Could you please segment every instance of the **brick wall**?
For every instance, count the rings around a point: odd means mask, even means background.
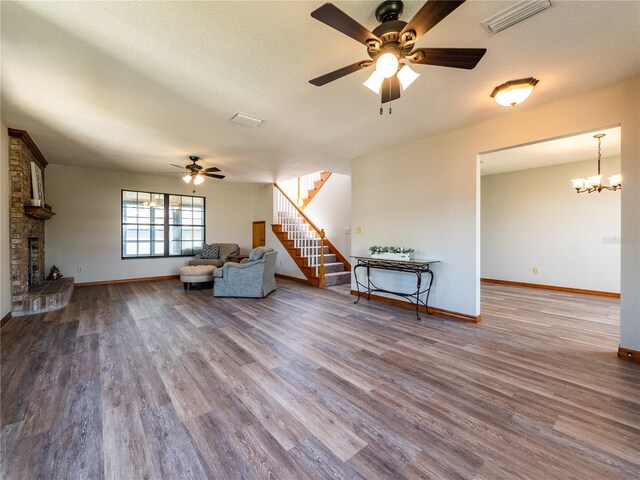
[[[10,249],[11,267],[12,310],[21,310],[23,300],[28,291],[29,274],[28,269],[28,237],[35,237],[39,239],[38,273],[36,283],[42,282],[44,278],[45,237],[44,220],[31,217],[25,215],[24,206],[29,204],[32,197],[31,180],[31,161],[35,162],[42,170],[44,183],[44,170],[46,166],[46,162],[26,133],[22,132],[20,136],[14,136],[10,128],[10,141],[9,148],[11,197],[10,204],[10,234],[11,242]]]

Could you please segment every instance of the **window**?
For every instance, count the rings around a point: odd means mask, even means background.
[[[179,256],[190,256],[200,253],[204,237],[205,215],[205,199],[201,197],[176,195],[147,192],[141,192],[122,190],[122,258],[145,258]]]

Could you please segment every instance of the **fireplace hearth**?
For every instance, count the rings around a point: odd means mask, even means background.
[[[47,165],[47,161],[26,131],[9,128],[9,164],[11,197],[10,204],[10,262],[12,315],[24,315],[64,307],[69,301],[73,287],[73,279],[51,285],[44,281],[45,261],[45,221],[54,214],[45,203],[44,186],[44,171]],[[34,202],[44,206],[32,211]],[[31,181],[35,171],[36,182]]]

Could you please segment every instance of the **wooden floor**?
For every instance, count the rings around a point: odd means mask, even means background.
[[[2,479],[183,479],[270,478],[293,479],[478,478],[584,479],[633,478],[640,477],[640,365],[617,359],[619,300],[494,285],[483,286],[483,322],[477,325],[432,316],[417,323],[412,311],[366,301],[357,304],[341,291],[315,289],[281,280],[279,290],[263,300],[212,298],[210,289],[185,292],[178,281],[77,288],[71,304],[61,311],[9,320],[1,330],[1,387]]]

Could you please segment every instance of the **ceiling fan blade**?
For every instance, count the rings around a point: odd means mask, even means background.
[[[462,4],[466,0],[427,0],[426,2],[404,28],[400,34],[400,38],[404,33],[412,30],[416,32],[416,40],[426,33]]]
[[[212,177],[214,178],[221,179],[225,178],[225,175],[214,174],[210,173],[204,173],[203,175],[207,176],[208,177]]]
[[[330,3],[326,3],[311,13],[311,16],[316,19],[352,38],[361,43],[366,45],[367,41],[371,39],[379,41],[378,37],[334,5]]]
[[[413,63],[465,69],[474,69],[486,52],[486,49],[480,48],[420,48],[414,50],[411,54],[406,57]]]
[[[215,167],[210,167],[205,169],[204,168],[204,172],[217,172],[222,171],[219,168]]]
[[[185,167],[184,166],[180,166],[175,164],[170,164],[170,165],[181,169],[185,169]]]
[[[369,66],[374,62],[371,61],[360,61],[348,66],[339,69],[311,80],[308,82],[316,86],[322,86],[335,80]]]
[[[381,90],[381,96],[382,94],[381,102],[386,103],[400,98],[401,94],[400,82],[396,76],[385,79],[382,85]]]

